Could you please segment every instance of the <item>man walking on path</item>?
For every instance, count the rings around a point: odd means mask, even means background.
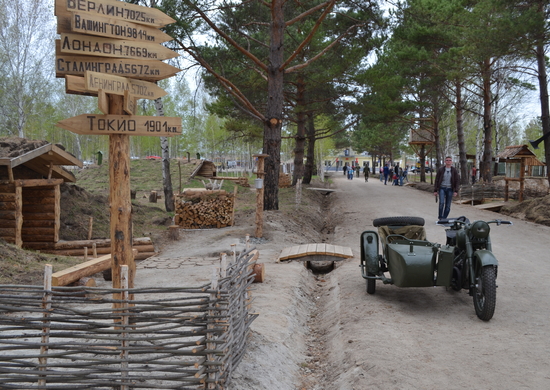
[[[384,179],[384,184],[387,185],[387,183],[389,172],[389,168],[387,164],[386,164],[383,169]]]
[[[369,174],[369,167],[367,166],[366,165],[363,169],[364,176],[365,180],[365,182],[368,182]]]
[[[448,155],[445,159],[445,166],[441,167],[437,172],[434,187],[434,196],[439,196],[439,203],[438,218],[439,220],[447,218],[450,212],[451,204],[453,197],[458,195],[460,183],[460,178],[457,169],[452,166],[452,158]]]

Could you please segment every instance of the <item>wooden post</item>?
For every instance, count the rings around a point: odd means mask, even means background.
[[[520,163],[520,181],[519,198],[519,202],[522,202],[523,200],[524,191],[525,173],[525,159],[523,158],[521,158]]]
[[[255,237],[260,238],[263,236],[263,219],[264,197],[264,185],[262,185],[262,188],[256,190],[256,210],[255,223],[256,227],[255,232]],[[252,156],[258,158],[257,170],[256,174],[258,179],[264,179],[264,161],[265,157],[268,157],[268,154],[256,154]]]
[[[121,312],[121,317],[120,321],[122,326],[121,343],[121,351],[120,355],[121,361],[121,375],[123,383],[120,387],[121,390],[128,390],[129,386],[125,384],[128,376],[128,358],[129,354],[127,348],[129,344],[128,341],[128,335],[127,331],[129,323],[128,310],[129,305],[128,282],[129,269],[127,265],[122,265],[120,271],[120,280],[121,288],[125,290],[121,294],[121,298],[124,302],[121,304],[123,309]]]
[[[109,155],[110,189],[110,228],[112,263],[111,267],[113,288],[117,289],[121,288],[121,282],[120,268],[123,264],[128,266],[128,288],[134,288],[135,264],[132,249],[132,236],[130,182],[130,137],[126,134],[109,134]],[[109,94],[109,114],[124,115],[123,105],[123,96]],[[113,299],[120,299],[120,293],[113,294]],[[134,299],[131,293],[129,299]],[[115,308],[121,304],[114,304]]]
[[[211,309],[208,311],[208,315],[213,319],[209,322],[208,320],[207,329],[210,330],[207,334],[207,349],[212,350],[216,349],[217,344],[213,341],[215,341],[215,335],[212,330],[215,329],[216,325],[213,320],[217,314],[215,310]],[[218,299],[218,295],[216,291],[218,288],[218,270],[213,267],[212,274],[211,288],[210,299],[212,304],[209,306],[214,307],[213,302]],[[218,376],[216,372],[209,372],[208,375],[209,382],[206,387],[209,389],[217,389],[217,384]],[[214,362],[216,359],[215,354],[207,354],[207,360],[210,362]]]
[[[50,319],[49,321],[52,295],[52,272],[53,268],[51,264],[46,264],[44,274],[44,294],[42,300],[43,318],[43,322],[40,351],[39,364],[40,364],[39,371],[46,372],[47,357],[50,329]],[[46,377],[41,375],[38,383],[39,389],[46,385]]]

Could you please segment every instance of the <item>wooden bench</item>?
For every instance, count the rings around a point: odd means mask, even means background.
[[[284,248],[276,261],[279,262],[287,260],[302,259],[309,257],[307,256],[326,257],[332,257],[332,260],[340,260],[353,257],[352,251],[350,247],[341,246],[323,243],[314,243],[312,244],[308,244],[300,245]]]

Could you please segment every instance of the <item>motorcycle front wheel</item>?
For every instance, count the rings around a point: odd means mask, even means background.
[[[482,267],[480,271],[476,273],[475,287],[473,293],[473,300],[476,314],[480,320],[489,321],[493,316],[496,304],[496,267],[490,265]]]
[[[375,293],[376,285],[376,279],[366,279],[366,289],[367,293],[372,295],[373,294]],[[375,276],[375,274],[371,273],[366,274],[369,276]]]

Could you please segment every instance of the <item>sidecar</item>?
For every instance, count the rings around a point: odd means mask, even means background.
[[[441,286],[450,287],[453,273],[454,246],[436,244],[426,240],[426,233],[424,227],[425,219],[418,217],[388,217],[375,219],[372,224],[379,230],[364,231],[361,235],[361,266],[362,277],[366,279],[367,289],[368,294],[374,294],[377,280],[381,281],[385,284],[393,284],[399,287],[420,287]]]

